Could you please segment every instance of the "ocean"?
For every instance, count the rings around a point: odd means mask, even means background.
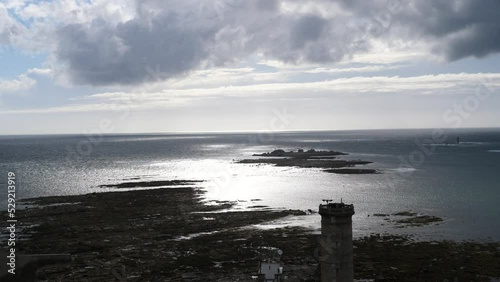
[[[1,210],[7,209],[7,174],[10,170],[16,174],[16,198],[22,198],[112,191],[99,185],[133,181],[184,179],[206,180],[198,185],[206,189],[206,201],[227,200],[238,201],[237,209],[246,209],[255,204],[288,209],[316,210],[324,198],[354,204],[356,213],[353,218],[354,236],[363,236],[373,233],[408,233],[424,239],[483,240],[500,240],[500,133],[500,129],[449,129],[441,132],[431,129],[412,130],[386,130],[287,132],[168,134],[78,135],[0,136],[0,199]],[[271,151],[280,148],[287,150],[306,149],[338,150],[349,154],[343,159],[359,159],[374,162],[363,167],[379,169],[380,174],[350,175],[330,174],[317,169],[234,163],[238,159],[251,158],[252,154]],[[373,213],[395,213],[401,211],[413,211],[421,214],[439,216],[445,220],[440,224],[422,227],[396,228]],[[307,226],[317,230],[320,224],[318,215],[308,215],[259,226],[265,228],[287,225]],[[251,199],[262,199],[258,203]],[[455,143],[458,136],[461,143]]]

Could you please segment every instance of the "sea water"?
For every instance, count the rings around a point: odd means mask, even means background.
[[[353,218],[354,236],[362,236],[372,233],[409,233],[431,239],[500,239],[500,129],[473,129],[447,130],[441,133],[445,138],[433,139],[434,129],[414,130],[377,130],[353,131],[222,133],[117,135],[92,136],[74,135],[18,136],[0,136],[0,203],[2,211],[6,209],[7,172],[16,172],[17,186],[17,198],[78,194],[111,191],[99,185],[124,182],[181,179],[206,180],[198,185],[206,190],[206,200],[227,200],[238,201],[237,208],[247,208],[253,205],[265,205],[275,208],[315,210],[324,198],[354,204],[356,213]],[[377,169],[381,174],[350,175],[330,174],[317,169],[234,163],[238,159],[251,158],[252,154],[270,151],[280,148],[287,150],[306,149],[336,150],[348,153],[343,159],[359,159],[374,162],[364,167]],[[374,217],[375,213],[394,213],[407,210],[444,219],[439,225],[399,229],[382,218]],[[267,226],[298,225],[319,229],[319,216],[314,214],[295,218],[288,218]],[[460,143],[455,142],[460,136]]]

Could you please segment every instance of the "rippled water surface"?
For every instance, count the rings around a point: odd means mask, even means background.
[[[7,171],[15,171],[18,181],[17,196],[24,198],[40,196],[77,194],[106,191],[98,185],[132,181],[187,179],[207,180],[200,185],[206,189],[208,199],[239,200],[241,209],[255,204],[296,209],[316,209],[322,199],[329,198],[355,204],[356,213],[354,219],[355,234],[360,236],[372,232],[400,232],[418,233],[421,237],[475,239],[491,237],[500,240],[500,129],[446,130],[447,141],[431,139],[433,130],[399,130],[304,132],[221,134],[116,135],[103,137],[69,136],[0,136],[1,206],[5,209]],[[367,166],[381,170],[381,175],[341,175],[325,173],[318,169],[308,169],[259,165],[235,164],[234,160],[250,157],[254,153],[270,151],[278,148],[293,150],[299,148],[337,150],[349,153],[346,159],[360,159],[375,162]],[[390,224],[381,225],[384,220],[370,216],[376,213],[393,213],[406,210],[439,216],[446,220],[437,226],[395,230]],[[315,228],[319,227],[319,216],[311,215],[272,223],[278,225],[307,225]],[[461,144],[456,144],[456,136],[460,136]],[[263,200],[251,202],[252,198]]]

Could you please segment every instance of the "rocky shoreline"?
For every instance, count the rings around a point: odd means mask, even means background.
[[[383,214],[377,213],[372,216],[379,217],[383,217],[385,221],[389,222],[394,224],[396,228],[419,227],[434,224],[440,224],[443,220],[442,218],[435,216],[420,214],[413,212],[407,211],[403,211],[405,212],[400,212],[392,214]]]
[[[24,254],[67,253],[71,254],[71,261],[42,267],[36,272],[40,280],[51,281],[256,281],[251,278],[256,273],[258,260],[263,256],[262,250],[272,248],[282,250],[285,274],[289,281],[318,281],[317,262],[314,255],[318,246],[318,236],[303,228],[291,227],[272,229],[263,229],[253,226],[288,216],[306,215],[302,210],[255,209],[244,211],[230,211],[236,202],[204,202],[204,191],[199,188],[187,187],[180,188],[144,189],[128,191],[96,193],[84,195],[38,198],[23,201],[35,206],[17,212],[19,224],[23,226],[22,232],[23,240],[17,249]],[[500,277],[500,243],[456,242],[445,241],[433,242],[418,242],[407,236],[387,236],[375,234],[354,241],[354,256],[355,278],[379,281],[489,281],[490,277]],[[417,216],[411,213],[403,213],[404,218]]]

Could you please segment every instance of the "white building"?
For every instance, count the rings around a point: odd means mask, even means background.
[[[259,268],[259,277],[260,281],[271,282],[279,282],[283,281],[282,278],[283,268],[281,263],[277,262],[261,262]]]

